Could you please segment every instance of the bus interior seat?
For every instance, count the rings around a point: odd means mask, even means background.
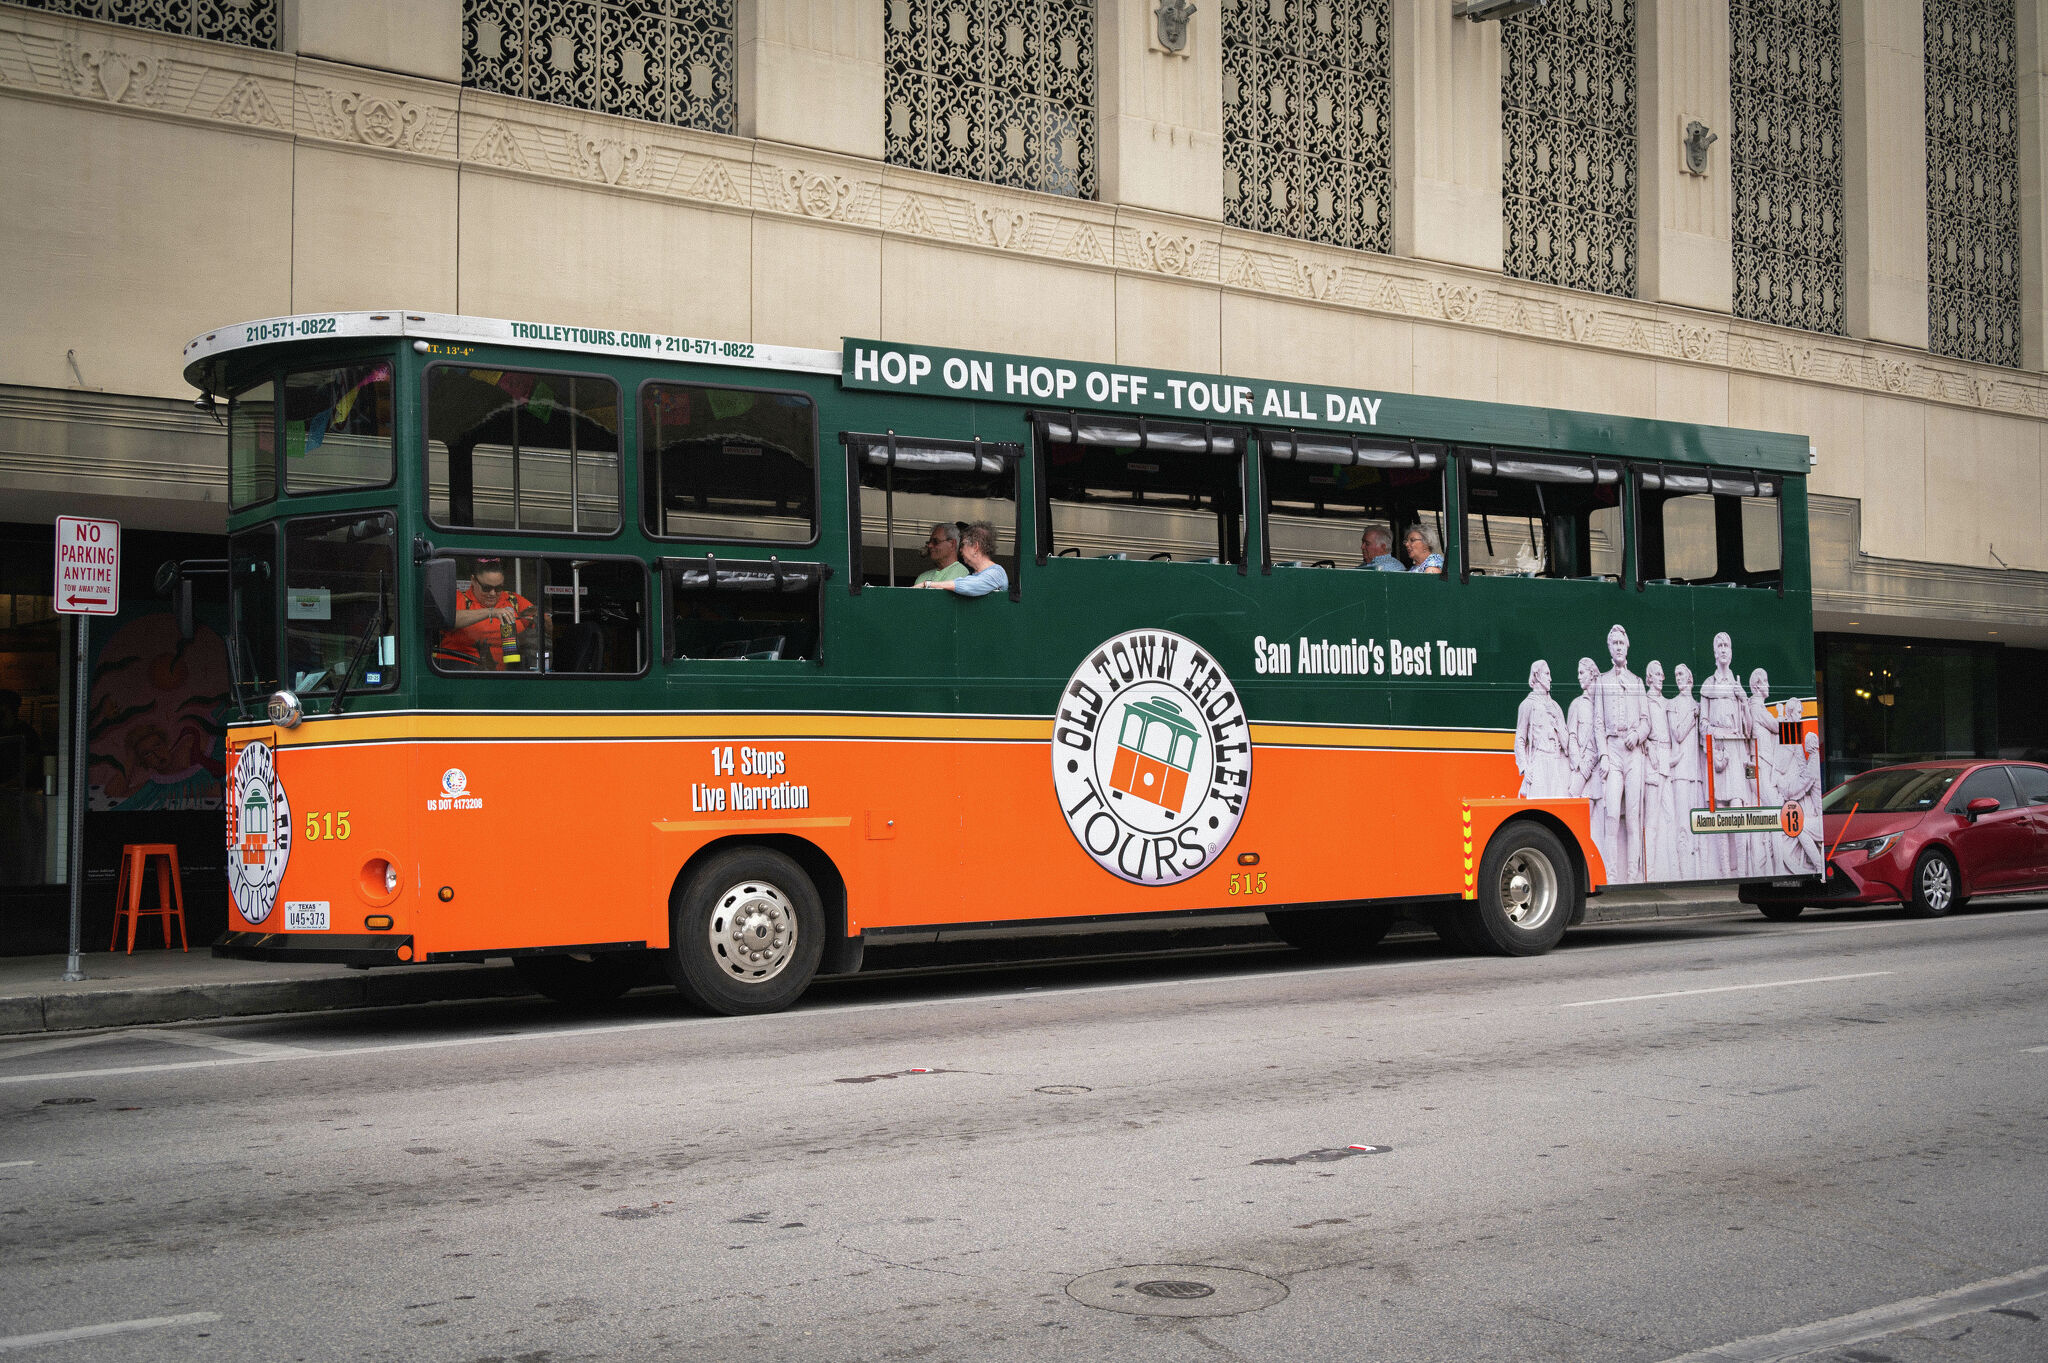
[[[565,626],[557,632],[552,670],[568,672],[597,672],[603,670],[604,636],[596,626],[587,623]]]

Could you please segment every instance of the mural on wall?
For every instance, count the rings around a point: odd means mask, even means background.
[[[219,713],[230,693],[226,654],[221,636],[202,622],[190,641],[181,638],[173,614],[160,612],[120,619],[98,651],[89,698],[90,809],[96,812],[157,810],[202,811],[221,809],[225,765],[224,732]]]
[[[1607,633],[1607,669],[1588,656],[1577,660],[1578,695],[1565,710],[1551,697],[1551,665],[1535,660],[1517,719],[1514,749],[1523,798],[1585,798],[1592,802],[1592,830],[1612,884],[1819,875],[1822,869],[1820,803],[1822,788],[1817,720],[1798,697],[1771,704],[1769,677],[1761,667],[1744,679],[1735,668],[1732,638],[1725,632],[1713,636],[1713,665],[1693,696],[1694,671],[1682,662],[1669,671],[1676,690],[1665,695],[1666,667],[1653,659],[1639,676],[1628,666],[1629,634],[1619,623]]]

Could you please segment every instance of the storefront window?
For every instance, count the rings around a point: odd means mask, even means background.
[[[1819,642],[1827,755],[1825,781],[1831,786],[1858,772],[1902,762],[1995,755],[1998,735],[1998,650],[1932,640],[1823,635]]]
[[[60,756],[70,728],[64,717],[68,691],[68,634],[46,595],[0,594],[0,888],[61,882],[66,874],[63,853],[64,811]]]

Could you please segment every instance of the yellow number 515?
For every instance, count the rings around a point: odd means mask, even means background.
[[[307,841],[330,840],[347,840],[350,836],[350,812],[345,810],[337,812],[306,812],[304,837]]]

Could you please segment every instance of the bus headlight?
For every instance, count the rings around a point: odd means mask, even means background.
[[[400,875],[395,863],[385,856],[373,856],[364,863],[360,872],[358,884],[359,892],[365,901],[376,907],[388,905],[397,896],[400,886]]]

